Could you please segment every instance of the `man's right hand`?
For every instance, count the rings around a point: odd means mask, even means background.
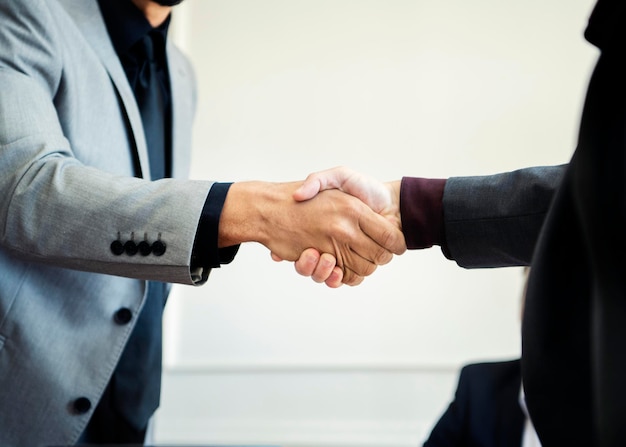
[[[284,183],[244,182],[233,184],[230,188],[220,217],[219,246],[227,246],[249,241],[259,242],[269,248],[274,259],[297,261],[308,248],[314,248],[321,254],[317,259],[324,262],[314,269],[316,279],[325,274],[337,276],[337,270],[328,268],[334,261],[343,273],[342,282],[351,285],[358,284],[375,270],[377,266],[388,263],[394,254],[402,254],[406,249],[404,238],[397,224],[377,213],[360,200],[335,188],[316,192],[315,196],[302,201],[295,201],[294,194],[304,182]],[[309,271],[302,261],[298,268],[304,271]]]
[[[294,199],[300,201],[306,201],[316,196],[319,192],[330,189],[338,189],[361,200],[376,212],[383,216],[401,230],[401,222],[399,198],[400,190],[400,181],[383,183],[374,179],[345,167],[339,167],[310,174],[299,188],[294,192]],[[296,271],[303,276],[310,276],[315,282],[324,282],[330,287],[338,287],[342,284],[341,271],[335,267],[334,258],[330,253],[321,253],[312,247],[303,252],[295,264]],[[280,260],[276,255],[271,254],[275,260]],[[407,249],[405,244],[402,252]]]

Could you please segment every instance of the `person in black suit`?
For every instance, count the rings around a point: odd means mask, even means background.
[[[520,359],[508,361],[470,364],[462,367],[454,399],[435,425],[423,447],[508,447],[521,446],[526,419],[520,400],[521,376]]]
[[[601,51],[589,84],[582,114],[577,148],[570,162],[563,166],[525,169],[493,176],[440,179],[405,178],[374,190],[373,183],[344,170],[312,174],[304,187],[293,195],[298,200],[306,200],[322,189],[339,188],[365,200],[376,210],[401,222],[408,249],[440,245],[446,256],[466,268],[514,266],[532,266],[522,327],[522,374],[528,410],[544,447],[577,446],[622,447],[626,444],[626,348],[626,167],[626,0],[597,0],[584,36]],[[301,274],[310,274],[315,281],[325,280],[324,270],[315,271],[307,253],[295,266]]]

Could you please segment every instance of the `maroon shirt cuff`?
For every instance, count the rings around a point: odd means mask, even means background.
[[[443,212],[443,195],[446,179],[430,179],[410,177],[402,177],[400,193],[400,207],[403,232],[408,249],[417,249],[428,248],[436,244],[445,248],[445,242]]]

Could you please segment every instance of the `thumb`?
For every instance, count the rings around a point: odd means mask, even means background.
[[[304,182],[293,194],[293,199],[299,202],[308,200],[314,197],[323,189],[320,180],[312,174],[307,177]]]
[[[303,201],[308,200],[316,196],[321,191],[332,189],[342,189],[342,186],[352,174],[350,170],[344,167],[338,167],[314,173],[307,176],[302,185],[294,192],[293,197],[295,201]]]

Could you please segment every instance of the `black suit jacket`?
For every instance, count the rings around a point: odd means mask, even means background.
[[[503,362],[470,364],[462,368],[454,399],[434,427],[423,447],[519,447],[521,444],[525,420],[525,416],[519,404],[521,381],[520,360]]]
[[[579,446],[626,447],[626,259],[626,0],[598,0],[585,33],[586,38],[600,49],[600,55],[589,85],[581,120],[578,145],[570,163],[560,168],[529,169],[497,176],[448,179],[443,198],[446,240],[450,256],[464,267],[489,267],[509,265],[531,265],[522,329],[522,373],[528,409],[543,447]]]
[[[527,293],[523,330],[522,370],[528,408],[543,446],[626,446],[626,236],[626,2],[622,0],[600,0],[596,5],[585,34],[589,41],[599,47],[601,53],[589,84],[581,121],[578,145],[543,227],[533,258]]]

